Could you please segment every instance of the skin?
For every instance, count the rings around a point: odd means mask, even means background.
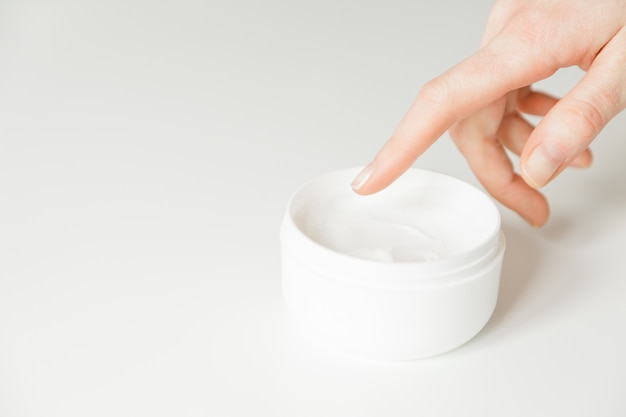
[[[546,198],[538,190],[569,166],[582,168],[591,165],[592,157],[588,147],[608,122],[626,106],[626,0],[498,0],[492,9],[480,48],[476,53],[444,73],[425,84],[390,138],[371,162],[354,180],[353,187],[358,194],[372,194],[386,187],[401,175],[435,141],[447,131],[479,180],[493,197],[519,214],[533,226],[542,226],[549,218],[549,207]],[[558,69],[577,65],[587,73],[562,99],[532,90],[532,84],[552,76]],[[520,167],[517,173],[505,149],[520,156]],[[524,118],[524,114],[544,116],[536,127]]]

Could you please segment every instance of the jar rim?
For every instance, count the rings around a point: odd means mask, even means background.
[[[470,213],[467,219],[477,219],[486,230],[478,230],[479,237],[472,236],[468,247],[440,259],[422,262],[411,261],[405,262],[386,262],[361,258],[336,250],[313,239],[305,229],[306,207],[312,204],[320,204],[316,200],[325,192],[345,194],[354,193],[349,187],[349,180],[357,174],[360,168],[356,167],[333,172],[316,177],[302,185],[293,195],[289,201],[281,229],[281,242],[292,253],[303,261],[336,276],[349,277],[357,277],[358,282],[370,281],[369,277],[373,277],[373,282],[380,280],[402,282],[423,282],[435,279],[441,284],[443,279],[471,275],[472,271],[480,269],[497,257],[504,248],[504,238],[501,228],[500,213],[493,200],[482,191],[470,184],[442,173],[415,168],[411,168],[398,180],[392,193],[401,193],[413,184],[427,184],[429,191],[438,191],[437,197],[443,199],[442,210],[449,209],[454,211],[453,215],[461,213],[464,208],[482,211],[478,213]],[[475,231],[476,227],[469,227],[468,231]],[[442,213],[443,217],[451,213]]]

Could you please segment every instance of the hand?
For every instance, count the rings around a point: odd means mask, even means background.
[[[448,130],[450,135],[479,180],[490,194],[506,206],[516,211],[532,225],[541,226],[548,220],[549,212],[547,200],[537,189],[545,185],[568,166],[585,167],[591,164],[592,157],[588,147],[601,130],[626,104],[626,0],[498,0],[492,9],[481,46],[475,54],[425,85],[391,137],[368,166],[355,179],[352,186],[359,194],[370,194],[383,189],[403,173],[436,140]],[[560,99],[532,90],[531,84],[551,76],[559,69],[577,65],[587,73],[575,87]],[[516,171],[504,148],[520,156],[520,176]],[[524,118],[523,114],[544,116],[536,128]]]

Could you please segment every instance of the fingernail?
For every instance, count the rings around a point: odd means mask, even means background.
[[[522,168],[525,176],[531,186],[538,188],[547,184],[554,174],[566,159],[564,153],[553,146],[544,143],[539,145],[532,153]]]
[[[370,177],[372,173],[374,168],[373,162],[362,169],[358,175],[354,179],[351,185],[353,190],[357,191],[363,187]]]

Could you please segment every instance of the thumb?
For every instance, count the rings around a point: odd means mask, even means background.
[[[549,111],[530,136],[521,156],[521,175],[527,183],[536,188],[544,186],[555,177],[583,152],[612,118],[624,108],[626,93],[626,87],[623,80],[626,68],[626,33],[622,30],[608,43],[596,58],[586,74],[578,84]]]

